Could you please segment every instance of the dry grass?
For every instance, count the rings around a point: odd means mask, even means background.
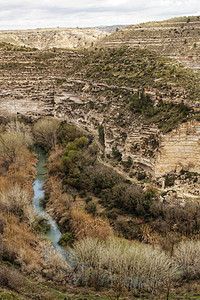
[[[29,192],[18,184],[14,184],[16,185],[11,186],[9,190],[5,190],[0,193],[0,207],[5,211],[8,213],[11,213],[18,216],[20,220],[25,220],[30,224],[32,224],[36,216],[35,215],[33,208],[31,204],[31,196]]]
[[[104,240],[113,235],[113,232],[111,227],[109,223],[99,217],[93,217],[85,212],[80,210],[74,209],[72,209],[70,213],[71,216],[70,225],[76,239],[82,239],[86,237],[95,237]]]
[[[16,183],[27,189],[31,192],[32,192],[32,184],[33,178],[35,174],[35,167],[37,160],[35,154],[31,152],[24,148],[22,148],[20,152],[17,156],[15,162],[9,166],[8,171],[1,176],[0,177],[0,192],[1,192],[8,189]]]
[[[4,214],[4,218],[7,225],[4,229],[3,238],[3,243],[9,248],[11,252],[15,253],[16,261],[14,262],[20,264],[23,268],[26,265],[38,267],[41,263],[41,255],[39,247],[38,240],[36,236],[26,222],[20,222],[17,217],[11,214]]]

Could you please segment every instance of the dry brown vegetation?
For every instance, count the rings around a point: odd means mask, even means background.
[[[25,126],[16,121],[7,124],[1,133],[0,144],[1,173],[0,180],[0,195],[1,245],[1,261],[7,261],[12,264],[20,266],[21,269],[25,271],[37,269],[41,264],[42,261],[40,251],[39,242],[31,227],[30,227],[35,217],[32,207],[31,201],[32,195],[32,181],[35,171],[36,158],[34,154],[29,151],[27,147],[32,144],[32,140],[30,130]]]
[[[82,239],[86,237],[94,237],[102,239],[105,239],[113,235],[112,229],[108,222],[104,220],[99,217],[93,217],[85,212],[75,209],[71,209],[73,210],[69,213],[71,214],[70,227],[76,239]]]
[[[74,258],[74,262],[79,270],[78,277],[82,284],[92,285],[96,287],[101,286],[111,286],[120,294],[125,290],[146,290],[155,293],[158,288],[165,285],[168,279],[172,281],[174,280],[176,273],[176,267],[168,256],[158,248],[154,248],[150,246],[138,243],[131,243],[125,240],[116,238],[110,238],[105,241],[97,239],[87,238],[75,243],[73,252]]]
[[[66,276],[66,270],[68,270],[68,266],[63,266],[63,261],[55,252],[48,250],[48,260],[45,260],[44,249],[49,247],[36,233],[34,229],[34,225],[36,217],[32,207],[32,198],[33,194],[32,187],[37,159],[34,153],[28,150],[32,143],[31,133],[29,127],[23,125],[17,121],[3,125],[0,140],[0,157],[1,161],[0,186],[0,278],[0,286],[6,287],[12,290],[20,291],[23,280],[20,271],[35,278],[43,277],[49,280],[60,281]],[[20,272],[15,271],[16,266]],[[8,268],[6,265],[13,266]]]

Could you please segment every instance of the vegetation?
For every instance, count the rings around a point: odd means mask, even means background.
[[[175,86],[177,89],[178,94],[179,92],[179,87],[185,90],[188,98],[194,101],[199,101],[199,92],[200,88],[199,83],[199,75],[194,73],[190,70],[185,68],[175,61],[160,55],[155,52],[139,48],[128,48],[113,49],[107,48],[96,49],[93,51],[87,51],[81,61],[76,64],[76,72],[81,72],[89,79],[93,78],[93,80],[103,82],[109,85],[139,88],[155,88],[169,95],[175,91]]]
[[[55,119],[42,119],[35,123],[35,124],[33,128],[33,133],[37,144],[41,146],[46,150],[48,151],[53,148],[55,147],[57,141],[57,137],[59,126],[59,121]]]
[[[141,184],[133,183],[102,164],[98,155],[98,144],[105,145],[104,121],[98,126],[99,142],[96,146],[92,136],[82,132],[75,127],[54,119],[44,118],[29,126],[16,120],[0,125],[0,262],[0,298],[7,297],[30,299],[83,299],[82,295],[76,295],[79,284],[78,292],[92,291],[93,295],[84,295],[84,299],[102,299],[126,297],[130,299],[138,298],[143,299],[178,299],[176,292],[180,294],[188,284],[197,295],[200,291],[198,287],[193,288],[195,282],[200,280],[200,266],[199,262],[200,248],[199,242],[200,224],[199,201],[188,201],[184,204],[177,202],[169,203],[164,199],[161,203],[159,192],[153,188],[142,185],[148,175],[144,172],[138,171],[136,175]],[[116,102],[116,113],[113,117],[113,123],[123,127],[130,120],[134,118],[146,124],[156,124],[164,134],[179,124],[192,118],[199,118],[199,113],[195,113],[182,103],[176,104],[172,102],[176,96],[195,101],[200,101],[199,74],[184,68],[178,63],[147,50],[122,48],[118,49],[96,49],[89,52],[80,51],[77,59],[69,58],[72,68],[67,71],[66,62],[69,57],[59,50],[41,52],[35,49],[15,48],[8,44],[0,44],[0,51],[20,51],[27,57],[26,62],[19,60],[1,64],[2,70],[10,72],[27,68],[44,69],[51,75],[50,68],[56,69],[56,74],[50,76],[52,89],[66,85],[68,74],[89,80],[91,93]],[[32,151],[34,142],[42,147],[49,153],[48,170],[48,178],[45,184],[46,193],[44,204],[58,222],[63,234],[58,243],[64,247],[71,247],[68,264],[42,236],[50,228],[47,220],[36,216],[32,208],[32,183],[35,172],[36,157]],[[122,163],[122,154],[117,146],[112,148],[112,159],[117,163],[121,162],[127,170],[134,164],[130,157]],[[173,186],[176,178],[173,174],[167,174],[165,180],[167,187]],[[155,150],[159,143],[156,138],[150,137],[146,142]],[[185,177],[190,180],[198,175],[183,171]],[[146,90],[156,93],[153,102]],[[103,85],[100,89],[93,85],[94,81]],[[90,102],[89,109],[96,109],[95,103]],[[82,82],[79,86],[79,91],[84,91]],[[47,101],[52,101],[52,90]],[[94,296],[94,289],[98,290],[98,296]],[[98,110],[104,112],[103,104]],[[168,102],[163,102],[163,98],[168,98]],[[82,106],[77,103],[74,108]],[[59,67],[55,68],[57,60]]]
[[[36,235],[49,229],[45,219],[41,218],[37,219],[31,208],[31,194],[32,176],[34,172],[33,164],[30,169],[30,157],[34,158],[34,154],[27,149],[28,144],[23,150],[16,152],[14,160],[10,162],[9,169],[13,172],[4,172],[0,179],[0,283],[5,292],[2,297],[6,296],[6,289],[12,292],[14,298],[21,294],[25,298],[34,299],[39,291],[45,291],[44,300],[51,296],[55,299],[63,299],[67,296],[66,291],[61,292],[31,283],[25,276],[37,274],[44,282],[50,281],[63,289],[65,284],[77,284],[97,289],[113,289],[109,293],[118,299],[123,296],[134,299],[135,295],[148,299],[153,295],[160,299],[170,297],[176,299],[177,294],[172,295],[172,291],[176,286],[184,284],[184,280],[188,280],[192,286],[194,280],[199,280],[200,269],[199,258],[199,242],[194,240],[183,240],[183,236],[193,239],[199,235],[199,229],[200,220],[198,203],[188,201],[184,207],[180,205],[169,206],[158,201],[156,194],[152,189],[144,191],[139,185],[128,182],[108,168],[102,166],[98,160],[96,147],[90,136],[85,136],[73,126],[62,122],[57,124],[55,148],[52,143],[48,148],[50,154],[48,166],[49,170],[49,176],[46,186],[45,204],[52,212],[62,229],[63,233],[59,243],[64,246],[72,246],[69,258],[74,261],[71,266],[46,242]],[[118,231],[128,238],[141,241],[130,241],[115,236]],[[23,154],[23,173],[19,176],[22,167],[15,163],[20,159]],[[11,125],[7,124],[2,131],[3,135],[9,132]],[[46,140],[41,138],[41,144],[47,147]],[[92,295],[84,297],[88,299],[99,299]],[[79,299],[79,296],[69,296],[69,299]],[[140,174],[140,179],[144,178],[144,174]],[[43,250],[48,260],[43,257]],[[101,299],[108,298],[103,295]],[[191,176],[188,172],[184,175]],[[111,220],[111,225],[106,217]],[[178,224],[176,229],[173,224]],[[36,122],[33,128],[37,128]],[[114,149],[114,153],[119,153]]]

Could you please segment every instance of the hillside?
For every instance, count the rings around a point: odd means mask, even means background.
[[[174,18],[169,20],[158,22],[152,22],[135,25],[126,26],[126,27],[107,37],[97,43],[98,47],[105,47],[116,48],[124,46],[133,47],[138,47],[146,49],[154,50],[159,53],[168,56],[177,60],[184,64],[186,66],[196,70],[200,70],[200,17],[190,17]]]
[[[44,29],[22,30],[4,31],[0,31],[0,42],[4,42],[13,44],[18,46],[22,46],[33,47],[41,49],[47,49],[55,47],[56,48],[64,48],[73,49],[78,48],[89,47],[93,43],[111,33],[107,32],[109,31],[100,30],[97,28],[50,28],[48,29]]]
[[[148,50],[140,49],[130,49],[126,48],[117,50],[107,49],[91,51],[70,51],[59,49],[40,50],[1,44],[0,75],[1,93],[0,91],[1,112],[17,113],[26,118],[36,119],[42,116],[53,116],[64,119],[88,131],[98,137],[98,128],[101,123],[104,127],[105,141],[103,155],[106,163],[112,155],[112,149],[118,149],[122,156],[122,161],[126,162],[129,156],[135,162],[134,166],[129,170],[129,174],[137,177],[138,172],[144,170],[153,177],[163,177],[168,173],[181,167],[188,170],[198,172],[200,167],[195,161],[199,159],[198,140],[196,134],[199,130],[199,75],[167,58]],[[196,125],[195,131],[190,131],[194,141],[192,145],[187,136],[188,128],[194,120]],[[184,145],[179,150],[173,141],[174,134],[178,143]],[[183,121],[185,125],[180,136],[177,131]],[[117,161],[115,168],[124,169],[123,164]],[[188,159],[185,159],[185,146],[188,150]],[[174,148],[167,149],[170,141]],[[193,151],[197,152],[195,160],[193,156]]]

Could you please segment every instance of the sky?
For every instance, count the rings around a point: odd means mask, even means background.
[[[185,16],[200,15],[200,0],[0,0],[0,30],[21,29],[65,27],[92,27],[106,25],[120,25],[135,24],[150,21],[157,21],[179,16]]]

